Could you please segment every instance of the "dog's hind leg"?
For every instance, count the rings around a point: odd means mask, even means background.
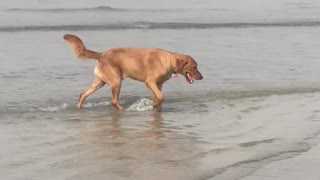
[[[105,84],[105,82],[96,77],[96,78],[92,84],[86,91],[81,93],[79,99],[79,103],[78,101],[77,108],[80,109],[81,109],[86,98],[97,90],[104,86]]]
[[[112,105],[115,107],[120,111],[124,110],[123,109],[119,102],[119,98],[121,86],[121,79],[114,81],[111,86],[112,96]]]

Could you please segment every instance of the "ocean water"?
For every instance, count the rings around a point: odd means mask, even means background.
[[[153,179],[177,179],[194,180],[217,179],[241,179],[271,162],[301,154],[319,143],[320,123],[320,40],[320,1],[281,0],[274,2],[266,0],[227,1],[207,0],[161,1],[95,0],[91,1],[35,0],[12,0],[0,2],[0,146],[0,179]],[[196,59],[204,79],[189,85],[181,75],[179,79],[171,79],[162,87],[165,98],[162,113],[152,112],[151,96],[143,83],[127,79],[123,83],[120,100],[126,111],[118,112],[110,105],[111,94],[109,88],[105,86],[87,99],[82,111],[77,110],[76,105],[80,92],[88,88],[93,79],[94,61],[81,62],[75,58],[61,36],[67,33],[79,35],[90,50],[103,51],[113,47],[156,47],[191,55]]]

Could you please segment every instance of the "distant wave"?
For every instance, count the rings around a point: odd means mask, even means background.
[[[124,11],[128,9],[115,8],[108,6],[98,6],[98,7],[80,8],[15,8],[7,9],[7,11],[15,11],[32,12],[66,12],[83,11]]]
[[[108,6],[96,6],[98,7],[79,8],[14,8],[6,9],[6,11],[26,12],[66,12],[85,11],[106,11],[104,12],[111,11],[142,11],[146,12],[163,11],[229,11],[229,9],[210,8],[198,9],[200,8],[194,9],[177,8],[161,9],[131,9],[119,8],[115,8]]]
[[[140,29],[200,29],[223,28],[243,28],[274,27],[301,27],[320,26],[320,21],[318,22],[290,22],[268,23],[196,23],[174,22],[144,22],[122,23],[113,24],[91,25],[50,25],[28,26],[14,26],[0,27],[0,32],[10,32],[31,31],[58,31],[62,30],[73,31],[98,31],[117,30]]]

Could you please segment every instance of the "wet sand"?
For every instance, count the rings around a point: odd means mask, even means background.
[[[320,168],[320,146],[318,145],[313,147],[308,151],[300,154],[294,157],[286,159],[273,162],[260,169],[246,177],[241,180],[299,180],[303,179],[314,180],[318,180],[320,176],[319,170]]]

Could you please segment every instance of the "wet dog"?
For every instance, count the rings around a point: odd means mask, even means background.
[[[82,60],[93,59],[98,61],[94,71],[95,75],[95,79],[91,86],[86,91],[81,93],[79,99],[77,106],[80,109],[88,96],[106,84],[108,84],[112,92],[112,105],[119,110],[123,110],[123,109],[119,102],[119,97],[122,81],[126,77],[139,81],[144,82],[154,95],[154,109],[161,110],[161,103],[165,100],[161,91],[164,82],[170,79],[171,75],[177,73],[183,75],[186,79],[188,83],[192,84],[196,80],[200,80],[204,78],[197,68],[197,62],[190,56],[167,51],[162,49],[146,48],[114,48],[101,53],[86,49],[81,39],[75,35],[65,34],[63,38],[70,46],[75,56]]]

